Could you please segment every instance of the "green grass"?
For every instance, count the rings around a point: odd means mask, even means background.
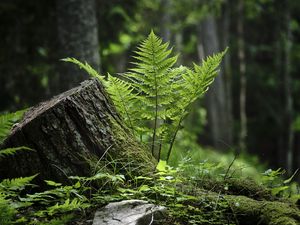
[[[190,175],[193,176],[197,175],[197,170],[193,169],[202,164],[204,167],[210,167],[207,169],[212,169],[216,170],[216,174],[222,170],[226,172],[229,167],[229,175],[246,177],[250,177],[257,181],[261,181],[262,173],[267,170],[267,165],[262,164],[259,160],[257,156],[250,155],[246,153],[241,153],[236,157],[233,148],[226,151],[218,151],[212,148],[199,146],[196,142],[196,138],[192,135],[184,131],[181,131],[178,135],[178,139],[174,147],[174,151],[171,156],[169,164],[175,167],[179,165],[183,161],[189,160],[191,165]]]

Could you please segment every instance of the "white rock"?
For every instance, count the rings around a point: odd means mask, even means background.
[[[93,225],[150,225],[154,220],[162,217],[166,209],[165,207],[160,206],[156,206],[145,201],[139,200],[125,200],[125,201],[110,203],[103,208],[96,211],[95,216],[93,221]]]

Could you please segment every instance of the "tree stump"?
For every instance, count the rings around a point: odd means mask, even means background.
[[[0,178],[8,178],[30,176],[38,173],[38,183],[46,179],[50,179],[58,182],[67,183],[69,175],[85,176],[89,176],[91,172],[91,162],[99,160],[109,156],[109,159],[124,163],[132,168],[136,168],[138,172],[144,172],[154,169],[155,161],[147,149],[135,140],[130,131],[124,125],[111,100],[107,95],[102,85],[99,81],[93,79],[85,81],[78,87],[72,89],[57,96],[30,109],[19,123],[15,125],[11,133],[5,141],[2,148],[25,146],[32,148],[34,151],[26,151],[18,153],[13,156],[1,161],[0,166]]]

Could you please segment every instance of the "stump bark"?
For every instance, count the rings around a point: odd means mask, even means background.
[[[45,179],[49,179],[63,183],[67,183],[69,175],[89,176],[91,172],[91,162],[101,159],[108,156],[110,160],[115,160],[128,165],[132,168],[138,168],[137,172],[145,172],[153,169],[155,162],[153,158],[148,152],[146,148],[137,142],[130,132],[124,125],[113,104],[99,81],[92,79],[84,82],[78,87],[74,88],[55,97],[32,108],[25,114],[23,119],[14,127],[11,133],[5,141],[2,148],[25,146],[32,148],[34,152],[29,152],[25,151],[1,161],[0,168],[0,178],[9,178],[34,175],[38,173],[38,183]]]

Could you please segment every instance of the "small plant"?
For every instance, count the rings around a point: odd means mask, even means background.
[[[289,178],[285,179],[283,179],[283,175],[287,172],[286,171],[280,168],[276,170],[269,169],[265,171],[262,175],[262,183],[271,191],[272,195],[279,197],[291,197],[294,199],[300,199],[298,194],[292,193],[296,191],[292,191],[293,186],[292,183],[291,185],[293,179],[298,172],[298,168]]]
[[[10,133],[12,125],[16,123],[16,122],[20,120],[26,110],[21,110],[14,113],[8,113],[1,115],[0,116],[0,145],[1,145],[8,134]],[[0,150],[0,162],[1,160],[1,159],[8,156],[13,155],[20,151],[31,150],[33,150],[29,148],[24,146],[20,146],[20,147],[9,148],[3,149]]]
[[[10,203],[9,205],[9,201],[4,198],[5,197],[0,194],[0,224],[3,225],[7,225],[11,224],[17,213],[17,211]]]
[[[22,110],[12,113],[8,113],[0,115],[0,144],[1,144],[9,133],[13,124],[20,120],[23,115],[25,111],[26,110]]]
[[[74,63],[94,77],[98,79],[103,83],[111,97],[117,109],[123,118],[125,123],[140,140],[148,144],[154,156],[159,160],[162,158],[162,151],[163,151],[167,162],[169,160],[177,134],[181,126],[184,119],[189,112],[189,108],[193,102],[204,94],[218,73],[218,68],[226,51],[214,55],[204,60],[201,65],[194,64],[193,68],[189,68],[184,66],[174,67],[177,61],[178,56],[172,56],[172,48],[169,48],[169,43],[165,43],[151,31],[149,35],[139,46],[135,56],[136,62],[132,63],[136,66],[132,68],[126,73],[118,77],[114,77],[108,74],[107,78],[99,74],[86,63],[82,63],[74,58],[67,58],[62,60]]]

